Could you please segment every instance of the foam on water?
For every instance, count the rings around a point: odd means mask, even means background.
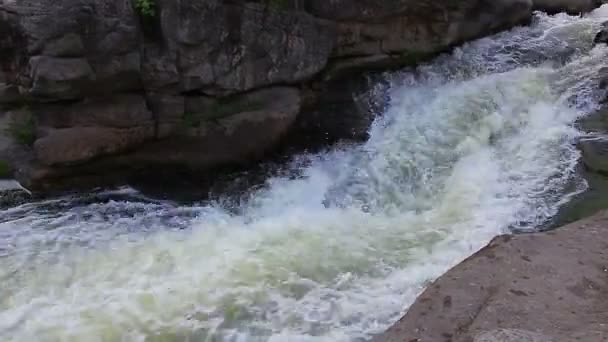
[[[600,95],[595,89],[601,68],[608,64],[608,47],[591,48],[591,41],[601,22],[608,18],[606,6],[586,18],[538,15],[533,25],[474,42],[417,69],[389,75],[391,102],[383,116],[375,121],[367,144],[338,148],[323,154],[298,157],[307,160],[299,178],[270,178],[264,188],[249,195],[236,214],[217,205],[181,207],[170,203],[120,199],[65,206],[65,199],[27,205],[0,213],[0,335],[1,341],[352,341],[368,339],[394,322],[429,282],[488,242],[493,237],[512,228],[533,229],[555,214],[560,204],[585,186],[573,173],[579,156],[573,144],[580,134],[571,124],[580,116],[593,110]]]

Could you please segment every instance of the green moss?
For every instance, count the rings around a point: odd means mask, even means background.
[[[134,5],[136,9],[139,13],[141,15],[144,17],[154,17],[156,14],[156,5],[154,0],[132,0],[134,1]]]
[[[34,120],[32,115],[28,110],[27,117],[21,118],[14,118],[9,124],[5,132],[10,135],[17,143],[28,146],[31,146],[35,140]]]
[[[1,160],[0,161],[0,179],[3,178],[10,178],[11,176],[11,169],[12,169],[7,161]]]

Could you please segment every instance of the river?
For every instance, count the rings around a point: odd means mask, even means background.
[[[585,17],[537,15],[531,25],[472,42],[421,66],[386,75],[388,106],[370,128],[370,138],[366,143],[336,147],[322,153],[295,156],[284,175],[271,177],[237,201],[221,199],[190,205],[151,200],[128,188],[89,195],[51,199],[0,211],[0,341],[364,341],[385,330],[400,317],[428,283],[502,233],[535,231],[557,213],[559,207],[587,186],[575,171],[580,155],[574,144],[583,135],[573,123],[596,109],[603,92],[596,90],[602,68],[608,66],[608,48],[591,43],[602,22],[608,19],[608,5]]]

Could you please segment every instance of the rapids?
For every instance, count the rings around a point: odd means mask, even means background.
[[[221,198],[213,202],[185,206],[166,201],[149,200],[129,189],[91,195],[84,200],[59,198],[0,211],[0,341],[360,341],[369,339],[396,321],[428,283],[477,250],[498,234],[515,231],[533,231],[557,213],[558,208],[587,185],[574,171],[580,155],[574,144],[583,133],[573,125],[578,118],[595,110],[602,94],[597,88],[601,68],[608,66],[608,47],[591,45],[594,35],[608,16],[608,5],[585,17],[537,14],[532,24],[465,45],[422,66],[387,75],[388,91],[389,104],[370,129],[370,139],[365,144],[336,147],[320,154],[295,156],[290,175],[269,177],[263,187],[251,191],[239,201],[237,208],[226,208]]]

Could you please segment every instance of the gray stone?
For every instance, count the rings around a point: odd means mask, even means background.
[[[532,16],[532,0],[386,0],[286,0],[279,5],[270,1],[157,0],[155,18],[146,18],[135,12],[132,0],[0,0],[0,103],[23,104],[34,110],[37,140],[31,158],[36,167],[22,167],[23,180],[27,179],[27,170],[33,170],[30,178],[43,182],[45,176],[70,177],[71,165],[96,162],[102,157],[108,169],[122,168],[133,163],[163,164],[168,161],[185,165],[196,164],[217,167],[227,163],[246,163],[261,158],[285,138],[297,135],[293,130],[316,130],[329,142],[344,139],[364,139],[376,107],[359,88],[360,83],[344,86],[345,77],[363,70],[401,67],[418,63],[463,42],[526,22]],[[570,2],[560,2],[560,9],[571,10]],[[75,174],[85,169],[73,167]],[[125,162],[126,154],[135,158]],[[535,7],[545,6],[538,0]]]
[[[401,320],[385,333],[376,338],[377,342],[495,341],[582,342],[606,341],[608,337],[608,254],[608,213],[603,212],[592,217],[549,232],[523,235],[497,237],[489,245],[442,276],[424,291]]]
[[[182,122],[185,111],[185,100],[183,96],[152,93],[148,94],[148,102],[155,119],[156,125],[156,138],[165,138],[177,132]]]
[[[50,41],[46,44],[42,53],[43,55],[57,57],[83,57],[85,50],[84,43],[79,35],[75,33],[68,33],[63,36],[55,40]]]
[[[438,1],[400,0],[382,1],[339,1],[312,1],[312,14],[338,21],[338,40],[334,55],[342,57],[387,54],[398,54],[396,55],[435,53],[467,40],[483,36],[501,29],[509,28],[530,18],[532,5],[531,0],[502,0],[496,1],[484,0],[462,1],[455,2],[446,0]]]
[[[332,25],[301,12],[279,11],[263,5],[251,3],[247,4],[232,5],[216,0],[201,1],[171,0],[160,0],[159,4],[163,37],[169,47],[166,58],[175,58],[177,69],[182,71],[180,77],[181,88],[186,91],[201,90],[211,94],[228,94],[279,83],[294,83],[309,79],[325,67],[335,40]]]
[[[89,127],[94,126],[113,128],[127,128],[153,125],[154,121],[152,113],[148,109],[144,97],[139,95],[129,95],[125,94],[106,97],[91,98],[78,102],[66,105],[64,104],[51,104],[37,105],[32,108],[36,113],[38,118],[38,128],[49,128]]]
[[[584,140],[579,143],[579,147],[582,153],[582,162],[587,169],[592,172],[598,173],[605,176],[608,176],[608,141],[602,140],[596,140],[591,139],[587,140]]]
[[[91,87],[91,84],[95,77],[92,69],[89,63],[84,58],[61,58],[39,56],[30,58],[29,67],[30,73],[29,75],[32,80],[31,95],[36,97],[60,99],[71,99],[84,97],[83,90]]]
[[[74,127],[70,128],[54,129],[47,131],[45,136],[37,140],[34,145],[34,149],[38,160],[42,163],[49,166],[58,165],[67,165],[85,162],[93,159],[99,157],[117,153],[124,152],[137,146],[154,136],[154,126],[142,126],[144,127],[128,128],[86,127]]]
[[[171,137],[147,144],[132,154],[125,156],[124,162],[160,165],[180,165],[198,169],[206,169],[219,166],[243,164],[257,160],[265,153],[273,149],[288,132],[300,111],[301,99],[298,89],[286,87],[275,87],[257,91],[235,98],[224,104],[228,108],[219,109],[215,104],[208,107],[195,107],[202,109],[202,113],[192,113],[200,116],[195,125],[192,120],[187,125],[181,124],[181,130],[173,133]],[[203,110],[213,110],[212,114]],[[191,98],[188,102],[192,105]]]

